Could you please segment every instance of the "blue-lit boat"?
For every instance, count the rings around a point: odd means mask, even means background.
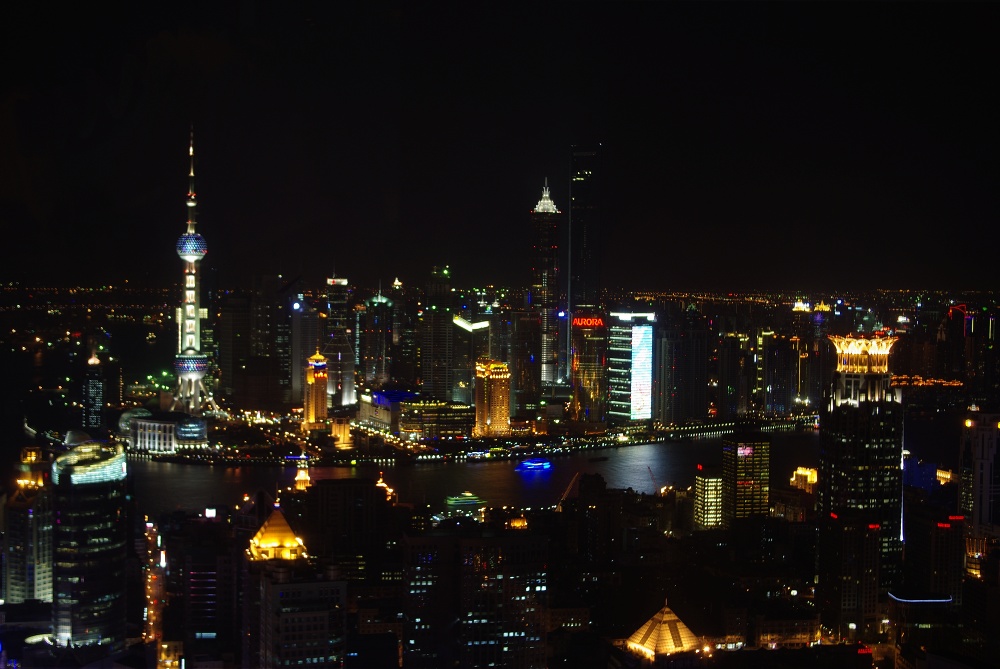
[[[517,465],[516,470],[520,472],[525,471],[539,471],[548,470],[552,467],[551,462],[543,458],[529,458],[522,461]]]

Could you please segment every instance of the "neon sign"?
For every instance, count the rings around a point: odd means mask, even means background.
[[[580,327],[604,327],[603,317],[574,317],[572,320],[572,325]]]

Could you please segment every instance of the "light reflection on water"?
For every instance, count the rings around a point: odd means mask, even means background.
[[[433,463],[391,468],[368,465],[352,467],[317,467],[310,470],[312,479],[365,477],[377,479],[381,470],[388,485],[396,490],[400,502],[431,506],[433,511],[442,509],[445,497],[468,490],[495,506],[550,507],[556,504],[576,474],[601,473],[610,488],[631,488],[639,492],[653,493],[655,487],[669,485],[684,488],[692,484],[697,464],[716,465],[721,464],[721,439],[708,439],[637,445],[551,457],[552,469],[518,472],[514,461]],[[235,505],[244,494],[263,489],[273,494],[278,488],[293,485],[295,467],[268,467],[254,466],[231,468],[130,460],[129,465],[140,510],[154,517],[165,511],[178,510],[199,511],[207,507]],[[819,439],[814,432],[772,434],[772,485],[786,483],[796,466],[816,466]]]

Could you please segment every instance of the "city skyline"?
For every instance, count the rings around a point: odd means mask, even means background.
[[[198,143],[199,228],[212,250],[203,263],[221,286],[246,286],[256,273],[347,277],[356,285],[424,284],[433,265],[450,264],[457,284],[529,285],[530,213],[547,178],[553,204],[567,213],[571,146],[600,142],[605,154],[604,287],[626,289],[843,289],[865,287],[975,289],[991,288],[988,227],[997,211],[994,106],[978,74],[996,60],[986,32],[998,8],[984,4],[803,5],[795,3],[603,3],[491,9],[453,5],[282,10],[245,1],[222,9],[172,7],[149,19],[130,8],[109,18],[80,13],[74,32],[53,30],[30,8],[19,8],[7,40],[0,215],[20,252],[6,262],[1,281],[168,284],[178,276],[173,244],[184,227],[188,132],[193,123]]]

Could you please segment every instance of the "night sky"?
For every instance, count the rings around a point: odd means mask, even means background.
[[[42,284],[130,282],[173,286],[183,268],[172,247],[184,229],[188,131],[195,126],[199,223],[221,286],[246,286],[255,274],[275,272],[315,280],[336,273],[358,284],[423,283],[432,264],[450,264],[459,285],[528,283],[529,214],[547,177],[555,204],[566,211],[570,145],[600,142],[605,150],[605,285],[630,289],[786,290],[880,288],[994,289],[1000,138],[997,87],[999,6],[994,3],[338,3],[262,2],[152,3],[82,4],[70,9],[21,2],[5,9],[0,48],[0,222],[8,240],[0,280]]]

